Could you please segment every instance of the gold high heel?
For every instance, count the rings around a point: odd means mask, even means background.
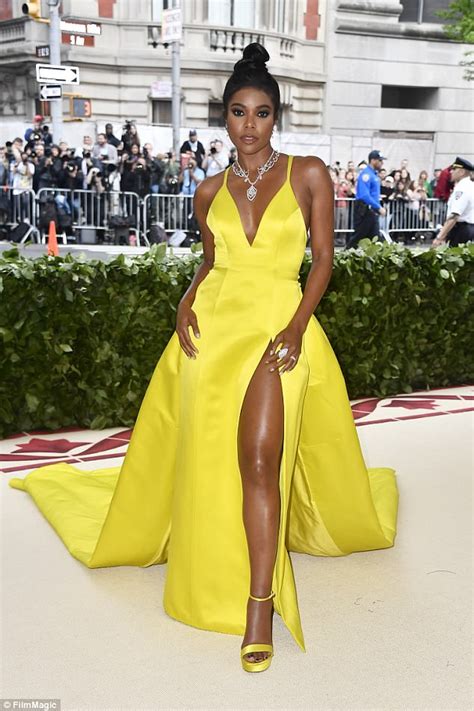
[[[257,672],[266,670],[270,666],[273,653],[273,644],[257,643],[252,643],[244,646],[241,650],[241,662],[244,670],[250,672]],[[251,662],[245,659],[245,655],[249,654],[255,652],[269,652],[269,655],[263,660],[256,662]],[[268,597],[259,598],[249,594],[250,598],[257,601],[265,601],[275,597],[275,592],[272,591]]]

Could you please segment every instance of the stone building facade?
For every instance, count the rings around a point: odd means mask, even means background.
[[[254,0],[181,0],[184,22],[181,50],[181,118],[183,137],[191,126],[198,129],[203,140],[223,134],[220,98],[226,81],[244,46],[251,41],[262,41],[271,55],[269,67],[281,85],[283,107],[277,140],[282,148],[297,153],[315,153],[327,161],[361,160],[372,147],[382,148],[394,163],[409,153],[419,168],[445,164],[457,154],[473,156],[474,132],[469,114],[473,106],[474,88],[463,79],[463,69],[459,65],[467,46],[447,40],[434,10],[449,5],[447,0]],[[63,31],[62,63],[80,66],[81,85],[69,89],[63,101],[65,137],[73,142],[76,136],[102,129],[107,120],[119,129],[125,119],[135,119],[144,138],[163,151],[171,144],[171,49],[161,43],[162,0],[62,0],[63,19],[71,22],[90,21],[100,26],[100,35],[85,36]],[[0,140],[4,140],[18,126],[29,125],[33,114],[48,107],[39,104],[35,65],[36,47],[48,44],[48,26],[21,16],[20,1],[0,0]],[[72,94],[90,99],[93,115],[80,122],[71,120],[70,110]]]

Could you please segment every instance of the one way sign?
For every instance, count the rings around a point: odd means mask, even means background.
[[[36,64],[36,80],[43,84],[49,83],[64,84],[64,83],[69,84],[79,85],[79,68],[74,66],[66,66],[46,64]]]
[[[62,89],[61,85],[41,85],[39,93],[41,101],[47,101],[55,99],[60,99],[62,96]]]

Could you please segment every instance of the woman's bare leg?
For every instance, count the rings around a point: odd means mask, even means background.
[[[270,366],[264,362],[268,356],[270,348],[269,344],[258,365],[247,388],[240,415],[238,434],[238,452],[243,490],[243,520],[248,544],[251,573],[250,593],[258,598],[270,595],[277,547],[280,513],[279,472],[283,440],[283,399],[279,371],[269,371]],[[247,624],[242,646],[255,642],[272,643],[272,618],[273,600],[255,601],[249,598],[247,605]],[[267,657],[267,652],[257,652],[247,656],[248,661],[258,661]]]

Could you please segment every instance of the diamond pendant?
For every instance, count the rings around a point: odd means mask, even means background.
[[[257,193],[257,189],[252,185],[247,189],[246,194],[247,192],[247,197],[249,201],[253,201],[255,198]]]

